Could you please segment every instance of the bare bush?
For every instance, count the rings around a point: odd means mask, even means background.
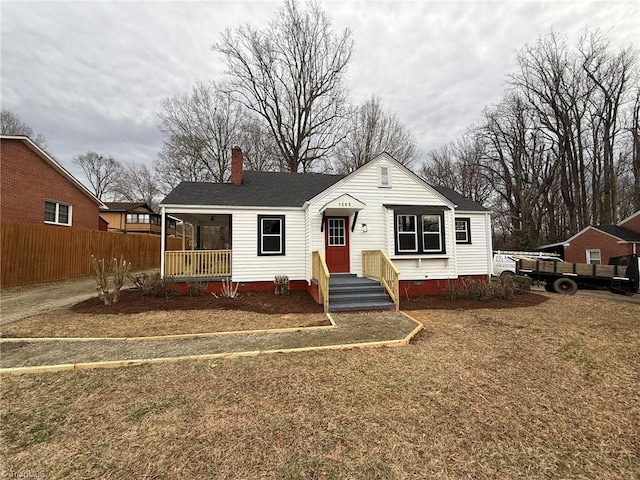
[[[177,289],[174,281],[161,277],[160,273],[156,272],[151,274],[143,273],[133,276],[128,274],[128,277],[137,288],[143,292],[143,295],[160,298],[169,298],[177,295]]]
[[[290,289],[289,284],[289,280],[288,276],[284,275],[276,275],[274,282],[276,285],[275,291],[275,295],[289,295]]]
[[[222,284],[221,293],[217,296],[213,291],[212,294],[215,298],[237,298],[241,295],[238,292],[239,283],[236,283],[235,286],[230,278],[226,278],[222,280]]]
[[[127,275],[131,267],[131,263],[126,261],[121,255],[119,262],[115,257],[107,266],[104,259],[97,260],[92,254],[91,259],[93,270],[92,276],[97,283],[96,289],[100,298],[104,301],[105,305],[110,305],[118,302],[119,297],[119,293],[124,281],[125,276]],[[109,277],[112,277],[113,286],[110,290],[109,286]]]

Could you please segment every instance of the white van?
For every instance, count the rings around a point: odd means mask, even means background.
[[[516,260],[512,256],[502,253],[494,254],[493,259],[493,275],[497,276],[504,275],[515,275],[516,271]]]

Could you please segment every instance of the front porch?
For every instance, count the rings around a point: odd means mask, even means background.
[[[224,278],[231,277],[232,268],[231,265],[231,249],[224,250],[191,250],[169,251],[165,252],[164,273],[165,276],[177,279],[183,278],[187,279],[203,279]]]
[[[231,214],[209,213],[189,213],[172,211],[171,216],[181,221],[182,248],[178,250],[162,250],[162,273],[164,277],[168,277],[178,280],[217,280],[232,277],[231,220]]]

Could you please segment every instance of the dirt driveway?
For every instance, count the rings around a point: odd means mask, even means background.
[[[77,303],[92,297],[96,296],[96,283],[91,276],[32,285],[5,288],[0,290],[0,325],[8,323],[69,305]],[[128,288],[133,286],[127,278],[123,288]],[[149,270],[153,272],[158,270]]]

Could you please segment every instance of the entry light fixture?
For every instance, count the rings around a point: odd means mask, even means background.
[[[362,231],[363,233],[367,233],[368,229],[367,224],[364,223],[360,226],[362,226]]]
[[[213,215],[211,215],[209,220],[211,221],[215,221],[216,219],[217,218]]]

